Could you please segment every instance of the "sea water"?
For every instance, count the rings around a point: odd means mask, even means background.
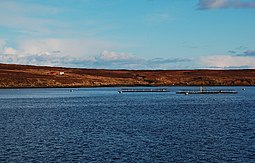
[[[126,162],[255,162],[255,87],[248,87],[244,90],[240,87],[230,87],[236,90],[238,94],[179,95],[174,92],[183,89],[179,87],[167,87],[172,92],[118,93],[119,88],[71,88],[31,89],[0,89],[0,162]]]

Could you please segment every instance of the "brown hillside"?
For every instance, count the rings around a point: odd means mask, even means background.
[[[249,70],[114,70],[92,69],[65,68],[57,67],[33,66],[6,64],[0,64],[0,88],[25,87],[83,87],[106,86],[137,86],[141,85],[146,86],[165,86],[180,85],[184,86],[189,85],[225,85],[229,86],[236,85],[255,85],[255,69]],[[63,75],[59,74],[64,71]]]

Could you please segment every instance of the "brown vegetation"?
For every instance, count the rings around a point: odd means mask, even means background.
[[[255,85],[255,69],[249,70],[114,70],[92,69],[65,68],[57,67],[33,66],[7,64],[0,64],[0,88],[25,87],[85,87],[108,86],[171,86],[176,85],[180,86],[203,85],[225,85],[229,86],[238,85]],[[61,76],[60,72],[65,72]]]

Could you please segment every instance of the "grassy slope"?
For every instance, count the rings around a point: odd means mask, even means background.
[[[185,85],[255,85],[255,70],[184,70],[115,70],[89,69],[66,68],[56,67],[32,66],[6,64],[0,64],[0,88],[21,87],[82,87],[105,86],[132,86],[137,85],[160,86]],[[63,75],[53,74],[61,71],[66,73]]]

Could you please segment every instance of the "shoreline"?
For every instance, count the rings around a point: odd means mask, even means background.
[[[11,89],[56,89],[58,88],[63,89],[61,88],[66,89],[70,88],[74,89],[78,89],[81,88],[79,89],[94,88],[122,88],[120,87],[129,88],[134,88],[141,87],[154,88],[171,87],[201,87],[198,85],[192,85],[194,86],[190,85],[186,86],[185,85],[181,86],[182,85],[174,86],[145,86],[147,85],[141,86],[141,85],[139,86],[95,86],[79,87],[0,87],[0,90]],[[255,85],[203,85],[203,87],[211,87],[209,88],[214,87],[255,87]]]

